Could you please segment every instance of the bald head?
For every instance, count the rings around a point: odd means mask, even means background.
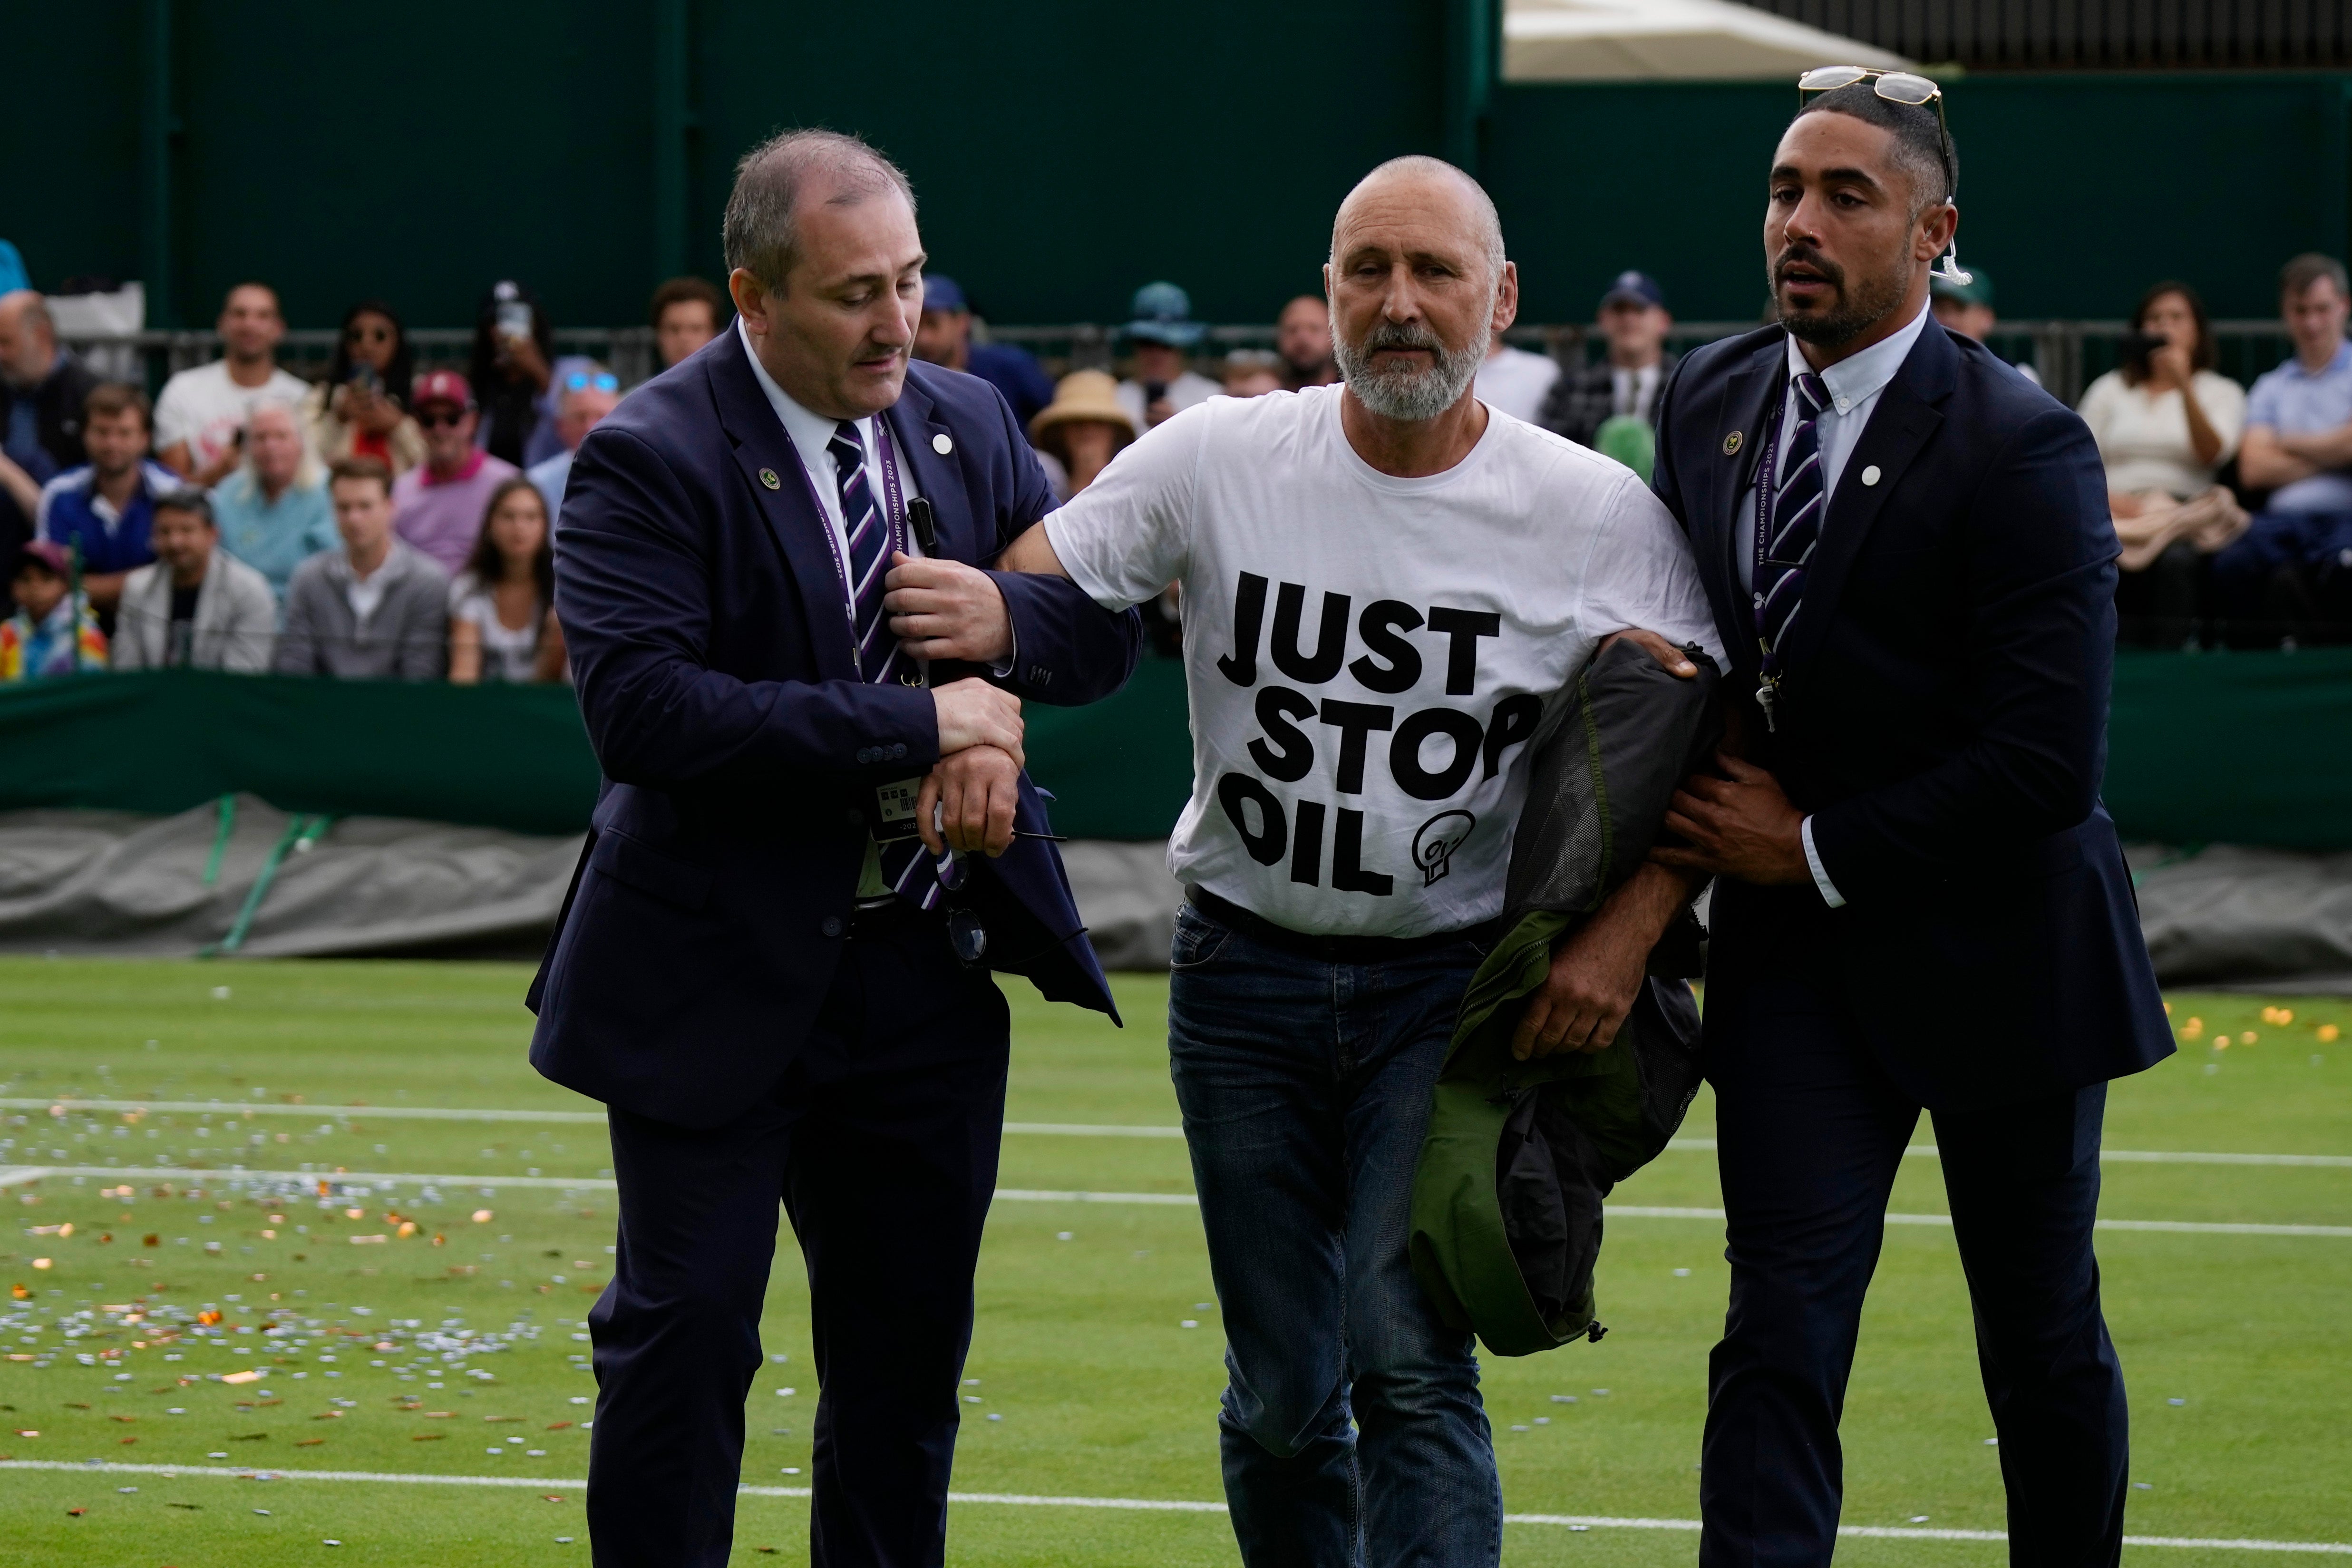
[[[1390,160],[1368,174],[1342,202],[1335,217],[1330,259],[1336,262],[1344,253],[1352,230],[1369,222],[1388,228],[1402,224],[1451,252],[1465,251],[1484,260],[1490,284],[1499,284],[1506,264],[1506,250],[1497,211],[1483,187],[1467,174],[1444,161],[1425,155],[1407,155]]]
[[[55,327],[43,296],[30,289],[0,293],[0,373],[15,384],[35,386],[47,376],[56,359]]]

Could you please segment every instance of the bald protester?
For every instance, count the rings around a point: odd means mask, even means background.
[[[1612,634],[1633,631],[1671,668],[1693,666],[1663,641],[1719,649],[1689,551],[1670,516],[1629,469],[1478,402],[1472,384],[1493,334],[1513,322],[1519,285],[1486,193],[1450,164],[1413,156],[1376,168],[1339,207],[1324,278],[1339,384],[1212,402],[1181,413],[1123,450],[1090,488],[1014,542],[1006,566],[1068,576],[1105,610],[1135,605],[1181,584],[1196,779],[1169,852],[1188,895],[1173,936],[1169,1043],[1229,1348],[1220,1428],[1230,1512],[1245,1563],[1494,1564],[1499,1557],[1502,1503],[1469,1334],[1444,1326],[1413,1279],[1407,1245],[1412,1183],[1432,1097],[1465,988],[1500,924],[1510,846],[1538,711]],[[1674,879],[1645,868],[1567,942],[1531,1012],[1526,1050],[1601,1049],[1642,984],[1646,955],[1682,901]]]

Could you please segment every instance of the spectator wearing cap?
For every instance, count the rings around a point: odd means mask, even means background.
[[[557,430],[564,449],[526,470],[526,476],[543,497],[549,521],[557,516],[575,453],[585,436],[616,406],[621,395],[618,379],[612,371],[593,362],[563,374],[558,407]]]
[[[2271,492],[2245,534],[2216,556],[2211,566],[2220,608],[2225,616],[2281,619],[2273,594],[2282,588],[2299,597],[2294,585],[2309,566],[2352,566],[2352,346],[2345,339],[2352,301],[2344,264],[2325,255],[2308,254],[2291,259],[2281,274],[2281,310],[2294,351],[2292,357],[2257,379],[2249,394],[2239,467],[2240,480],[2248,489]]]
[[[41,487],[59,473],[87,462],[80,434],[84,402],[99,379],[79,358],[58,343],[53,319],[41,294],[20,288],[0,295],[0,582],[13,575],[15,552],[32,533]]]
[[[1537,423],[1586,447],[1597,447],[1601,426],[1614,417],[1653,423],[1659,392],[1673,371],[1676,358],[1664,351],[1664,341],[1674,323],[1660,286],[1648,274],[1630,269],[1615,277],[1596,310],[1596,327],[1606,349],[1601,362],[1564,373],[1550,390]]]
[[[224,552],[258,573],[268,587],[274,603],[282,604],[294,570],[307,558],[337,545],[331,504],[327,494],[324,469],[296,422],[296,414],[282,404],[264,404],[255,410],[248,424],[245,463],[212,491],[212,508]]]
[[[436,563],[446,575],[460,570],[472,552],[491,492],[519,471],[513,464],[480,449],[476,442],[479,416],[466,377],[440,369],[417,378],[413,386],[414,413],[426,443],[426,461],[394,482],[392,495],[398,537]]]
[[[0,626],[0,683],[13,683],[106,668],[107,642],[85,594],[73,591],[71,562],[65,549],[47,540],[36,540],[24,545],[8,585],[16,610]]]
[[[180,475],[149,459],[150,405],[144,392],[125,384],[109,383],[94,388],[84,403],[83,440],[90,463],[58,475],[41,491],[36,522],[38,535],[78,555],[83,590],[103,617],[110,617],[129,572],[154,559],[149,542],[153,498],[182,486]]]
[[[372,300],[354,304],[345,314],[326,378],[309,392],[304,405],[309,438],[321,465],[350,456],[373,456],[385,462],[396,477],[418,466],[425,456],[421,432],[405,411],[413,394],[413,353],[399,319],[384,302]]]
[[[1562,374],[1559,362],[1548,353],[1538,353],[1507,344],[1499,330],[1491,335],[1488,353],[1477,372],[1474,384],[1476,396],[1490,408],[1532,424],[1539,416],[1545,399]]]
[[[178,373],[166,383],[153,407],[153,441],[159,463],[204,489],[219,483],[241,460],[239,446],[250,411],[263,401],[299,404],[310,392],[309,384],[276,364],[275,353],[287,331],[276,292],[267,285],[247,280],[229,289],[215,327],[224,351],[224,358]]]
[[[1276,321],[1276,351],[1282,360],[1286,386],[1292,390],[1335,384],[1340,379],[1334,354],[1328,304],[1319,295],[1305,294],[1293,298],[1281,311]]]
[[[469,405],[478,411],[475,438],[485,450],[515,469],[553,455],[561,447],[551,428],[555,410],[546,402],[557,374],[551,326],[530,289],[512,279],[501,279],[480,300],[471,350]]]
[[[1138,289],[1131,301],[1131,320],[1122,331],[1130,347],[1133,374],[1117,384],[1117,398],[1139,433],[1223,392],[1218,383],[1189,368],[1189,351],[1205,337],[1207,327],[1192,320],[1189,294],[1175,283],[1156,280]]]
[[[297,569],[288,594],[285,624],[271,663],[276,673],[371,679],[438,680],[446,668],[449,576],[431,559],[395,535],[392,478],[386,466],[371,458],[351,458],[331,466],[329,484],[342,548],[315,555]]]
[[[1991,346],[1987,340],[1999,325],[1994,307],[1994,285],[1987,271],[1972,268],[1966,281],[1940,275],[1931,275],[1930,305],[1936,319],[1948,330],[1983,344],[2000,359],[2038,386],[2042,383],[2032,363],[2014,360]]]
[[[184,668],[247,674],[268,669],[277,623],[277,602],[263,574],[222,552],[213,505],[204,492],[190,487],[163,494],[156,500],[151,537],[158,560],[131,573],[126,582],[111,650],[112,667],[118,670]],[[299,441],[288,418],[288,436]]]
[[[684,276],[666,280],[654,293],[649,306],[649,323],[654,330],[656,353],[664,369],[680,363],[715,338],[727,318],[721,294],[717,288],[700,277]]]
[[[1014,344],[973,342],[974,320],[960,284],[943,273],[925,273],[922,311],[912,349],[913,356],[943,367],[973,374],[995,386],[1024,427],[1051,401],[1055,387],[1032,355]]]

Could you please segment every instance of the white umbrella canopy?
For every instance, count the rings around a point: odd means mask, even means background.
[[[1792,79],[1804,69],[1831,63],[1910,69],[1914,63],[1894,53],[1727,0],[1507,0],[1504,26],[1504,80],[1515,82],[1641,80]]]

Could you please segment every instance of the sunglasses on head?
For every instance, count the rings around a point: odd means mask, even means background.
[[[462,423],[466,411],[444,406],[416,411],[415,417],[420,427],[428,430],[444,427],[454,427]]]
[[[573,372],[565,378],[565,390],[572,393],[592,388],[605,393],[618,393],[618,379],[614,374]]]
[[[1934,102],[1938,120],[1939,156],[1947,180],[1948,201],[1957,201],[1957,178],[1942,91],[1935,81],[1915,73],[1852,66],[1827,66],[1803,72],[1798,81],[1801,107],[1808,95],[1832,91],[1864,81],[1871,81],[1874,94],[1885,100],[1914,106]],[[1970,281],[1972,275],[1958,265],[1956,241],[1935,264],[1933,275],[1961,285]]]

